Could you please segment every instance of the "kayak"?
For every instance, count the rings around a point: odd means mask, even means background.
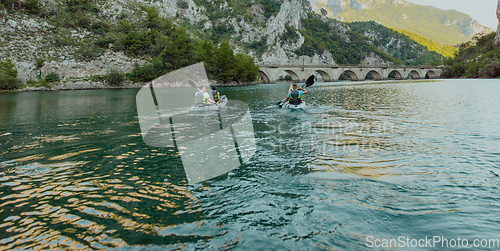
[[[287,103],[283,103],[281,107],[281,108],[292,109],[302,109],[306,108],[307,105],[306,102],[301,102],[300,104],[296,105],[291,104]]]
[[[192,107],[191,106],[191,110],[199,111],[203,111],[218,110],[223,108],[227,105],[228,101],[227,97],[224,95],[222,96],[221,97],[221,102],[220,102],[217,104],[201,106],[196,105]]]
[[[295,105],[287,103],[282,103],[287,99],[284,99],[280,101],[274,104],[274,105],[280,107],[278,108],[293,109],[303,109],[307,107],[307,104],[303,101],[297,105]],[[313,86],[315,77],[314,75],[311,75],[306,81],[304,85],[303,85],[298,89],[301,89],[305,92],[303,93],[308,93],[302,88],[305,87]],[[293,89],[295,84],[292,83],[288,92],[287,96],[290,95],[290,94]]]

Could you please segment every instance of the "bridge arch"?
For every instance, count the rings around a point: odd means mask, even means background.
[[[291,78],[292,76],[292,81],[295,82],[301,81],[300,80],[300,79],[298,75],[294,71],[290,70],[286,69],[288,70],[284,70],[287,74],[288,72],[288,76],[289,74]]]
[[[428,79],[433,79],[438,77],[436,73],[432,70],[428,70],[426,73],[425,78]]]
[[[261,70],[259,70],[259,74],[261,79],[263,83],[270,83],[270,80],[266,73]]]
[[[346,70],[344,71],[339,75],[337,79],[341,80],[340,79],[340,77],[345,74],[349,77],[351,81],[357,81],[359,80],[358,76],[352,71],[350,70]]]
[[[419,73],[415,70],[413,70],[408,74],[408,78],[415,79],[420,79],[421,77]]]
[[[283,70],[287,73],[292,77],[292,81],[295,82],[299,82],[300,80],[299,76],[293,71],[291,70],[285,69],[287,70]]]
[[[370,71],[366,74],[364,79],[366,80],[368,75],[371,73],[372,77],[373,75],[374,80],[382,80],[382,77],[380,73],[375,70],[372,70]]]
[[[317,73],[322,77],[324,82],[330,82],[334,80],[329,76],[329,74],[322,70],[316,70]]]
[[[402,80],[403,78],[402,74],[397,70],[393,70],[389,73],[388,78],[389,79]]]

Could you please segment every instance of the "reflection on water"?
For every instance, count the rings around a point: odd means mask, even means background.
[[[310,105],[306,111],[291,111],[269,107],[286,93],[288,84],[229,87],[220,91],[231,99],[244,101],[249,105],[256,136],[256,153],[247,164],[224,175],[199,184],[188,185],[180,157],[173,147],[152,147],[145,144],[140,133],[135,104],[135,90],[74,91],[0,94],[0,249],[149,249],[154,250],[189,249],[286,250],[365,249],[367,237],[382,238],[441,236],[448,238],[500,238],[497,216],[499,206],[500,142],[500,85],[494,80],[447,80],[442,82],[336,83],[316,83],[305,97]]]

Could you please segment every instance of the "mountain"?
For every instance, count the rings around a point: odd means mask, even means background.
[[[358,21],[368,21],[372,20],[380,23],[388,27],[412,32],[442,44],[456,45],[468,41],[477,33],[491,33],[493,30],[480,24],[469,16],[455,10],[442,10],[435,7],[418,5],[402,0],[311,0],[312,9],[316,12],[341,21],[351,22]]]
[[[441,62],[441,56],[400,33],[373,22],[345,23],[312,13],[309,0],[231,0],[107,0],[25,0],[16,3],[9,0],[0,12],[0,58],[12,60],[23,82],[43,77],[52,72],[57,73],[65,81],[84,81],[98,80],[100,75],[106,74],[117,67],[132,76],[149,75],[141,79],[149,79],[157,74],[156,67],[160,66],[174,69],[182,65],[203,61],[208,65],[214,66],[212,49],[227,43],[237,52],[249,55],[259,64],[352,64],[385,65],[398,64],[419,65],[431,62]],[[217,69],[206,69],[213,72]]]
[[[405,30],[395,28],[392,30],[394,30],[398,32],[407,36],[413,40],[429,49],[431,51],[437,52],[445,57],[454,57],[458,50],[456,47],[450,45],[437,43],[429,39],[415,33]]]

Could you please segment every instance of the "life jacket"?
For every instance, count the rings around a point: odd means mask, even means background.
[[[290,94],[290,103],[294,105],[297,105],[301,103],[302,102],[300,94],[298,90],[292,90]]]
[[[204,95],[204,92],[198,91],[195,95],[196,100],[196,104],[199,106],[202,106],[206,104],[207,103],[206,99]]]
[[[219,97],[217,93],[218,93],[217,90],[212,90],[211,93],[211,95],[214,101],[217,102],[219,99]]]

